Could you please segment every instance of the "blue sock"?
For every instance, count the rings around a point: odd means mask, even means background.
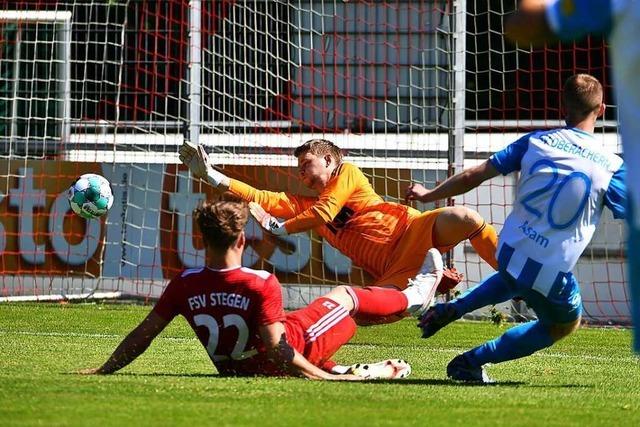
[[[550,346],[554,343],[547,327],[546,327],[538,320],[522,324],[512,328],[496,339],[487,342],[465,353],[470,363],[475,367],[479,367],[487,363],[497,363],[509,360],[512,360],[527,356],[537,351]]]
[[[448,303],[455,308],[458,317],[488,305],[500,303],[511,299],[515,293],[513,289],[505,280],[499,272],[496,272],[486,278],[476,286],[468,290],[464,294]]]
[[[640,354],[640,264],[638,261],[640,258],[640,230],[632,224],[630,219],[629,226],[627,263],[628,273],[628,284],[630,292],[630,306],[632,318],[634,339],[633,348],[636,353]]]

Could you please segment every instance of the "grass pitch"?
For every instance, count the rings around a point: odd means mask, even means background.
[[[82,425],[117,426],[156,425],[303,426],[453,425],[572,426],[640,426],[640,363],[630,352],[630,332],[618,329],[584,328],[553,347],[530,357],[489,367],[489,373],[499,384],[490,386],[472,386],[457,384],[446,379],[445,366],[454,355],[504,331],[486,322],[456,322],[428,340],[421,340],[413,321],[407,320],[391,325],[360,329],[355,339],[336,356],[338,362],[349,363],[375,361],[393,357],[405,358],[412,364],[413,372],[409,379],[392,382],[335,383],[275,378],[218,378],[206,354],[183,319],[176,319],[138,360],[117,374],[109,376],[82,376],[75,373],[79,369],[97,366],[105,360],[124,336],[147,314],[151,307],[103,304],[39,305],[0,305],[0,425]]]

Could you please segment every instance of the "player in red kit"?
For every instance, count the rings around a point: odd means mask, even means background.
[[[80,372],[88,374],[110,374],[126,366],[142,353],[175,316],[182,315],[191,326],[221,375],[245,376],[250,375],[302,376],[313,379],[348,380],[401,378],[409,374],[410,368],[406,362],[396,359],[377,363],[348,366],[338,365],[330,359],[355,334],[356,326],[352,316],[357,314],[373,317],[394,316],[405,312],[420,313],[429,306],[442,275],[442,258],[436,250],[430,251],[420,272],[405,291],[372,287],[361,289],[341,285],[303,309],[284,314],[281,287],[274,274],[240,266],[245,241],[244,228],[248,218],[248,208],[244,202],[219,201],[205,203],[193,212],[207,247],[207,266],[183,271],[170,282],[152,311],[123,341],[101,367]]]

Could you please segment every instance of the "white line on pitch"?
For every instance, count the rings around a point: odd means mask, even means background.
[[[631,354],[627,356],[605,356],[583,355],[577,354],[573,355],[569,354],[545,352],[539,352],[534,354],[531,356],[539,357],[560,358],[588,360],[603,361],[628,361],[637,362],[639,358]],[[430,352],[441,353],[451,353],[455,354],[464,352],[469,349],[463,348],[434,348],[411,346],[402,345],[405,348],[409,348],[413,351],[418,350],[418,351],[422,350]],[[378,346],[373,344],[347,343],[348,346],[363,347],[368,347],[373,348]]]
[[[102,338],[113,339],[124,338],[126,334],[121,335],[115,334],[82,333],[70,332],[49,332],[27,331],[12,331],[0,330],[0,334],[9,335],[37,336],[48,337],[69,337],[92,338]],[[633,355],[616,357],[606,356],[580,355],[573,355],[558,353],[541,352],[543,353],[534,353],[533,356],[540,357],[560,358],[603,361],[638,361],[637,357]],[[411,346],[411,350],[425,350],[429,352],[444,353],[459,353],[465,350],[461,348],[423,348]],[[165,337],[161,336],[157,338],[172,341],[185,342],[198,341],[195,337],[190,338],[184,337]],[[358,347],[378,347],[374,344],[348,343],[349,346]]]
[[[9,335],[37,336],[48,337],[69,337],[92,338],[106,338],[111,339],[124,338],[126,334],[119,335],[117,334],[107,334],[87,333],[65,332],[49,332],[27,331],[12,331],[0,330],[0,334]],[[174,341],[198,341],[195,337],[190,338],[184,337],[168,337],[160,336],[157,338]]]

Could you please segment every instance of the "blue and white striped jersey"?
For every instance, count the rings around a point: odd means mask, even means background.
[[[634,212],[640,212],[640,144],[637,140],[637,136],[640,132],[640,80],[637,73],[640,68],[640,44],[638,40],[640,33],[640,2],[635,0],[550,0],[546,9],[547,20],[552,31],[563,40],[573,40],[590,33],[608,34],[616,102],[618,110],[625,159],[629,166],[628,175],[628,188],[634,208]],[[636,228],[640,228],[640,214],[635,214],[634,223]]]
[[[517,186],[517,192],[512,211],[506,220],[499,241],[498,258],[499,266],[520,281],[530,284],[545,296],[559,275],[570,272],[592,237],[605,205],[612,210],[615,218],[625,218],[626,192],[624,181],[625,169],[622,159],[618,156],[604,151],[593,134],[574,128],[561,128],[556,130],[531,132],[490,157],[491,163],[504,175],[519,170],[521,174]]]

